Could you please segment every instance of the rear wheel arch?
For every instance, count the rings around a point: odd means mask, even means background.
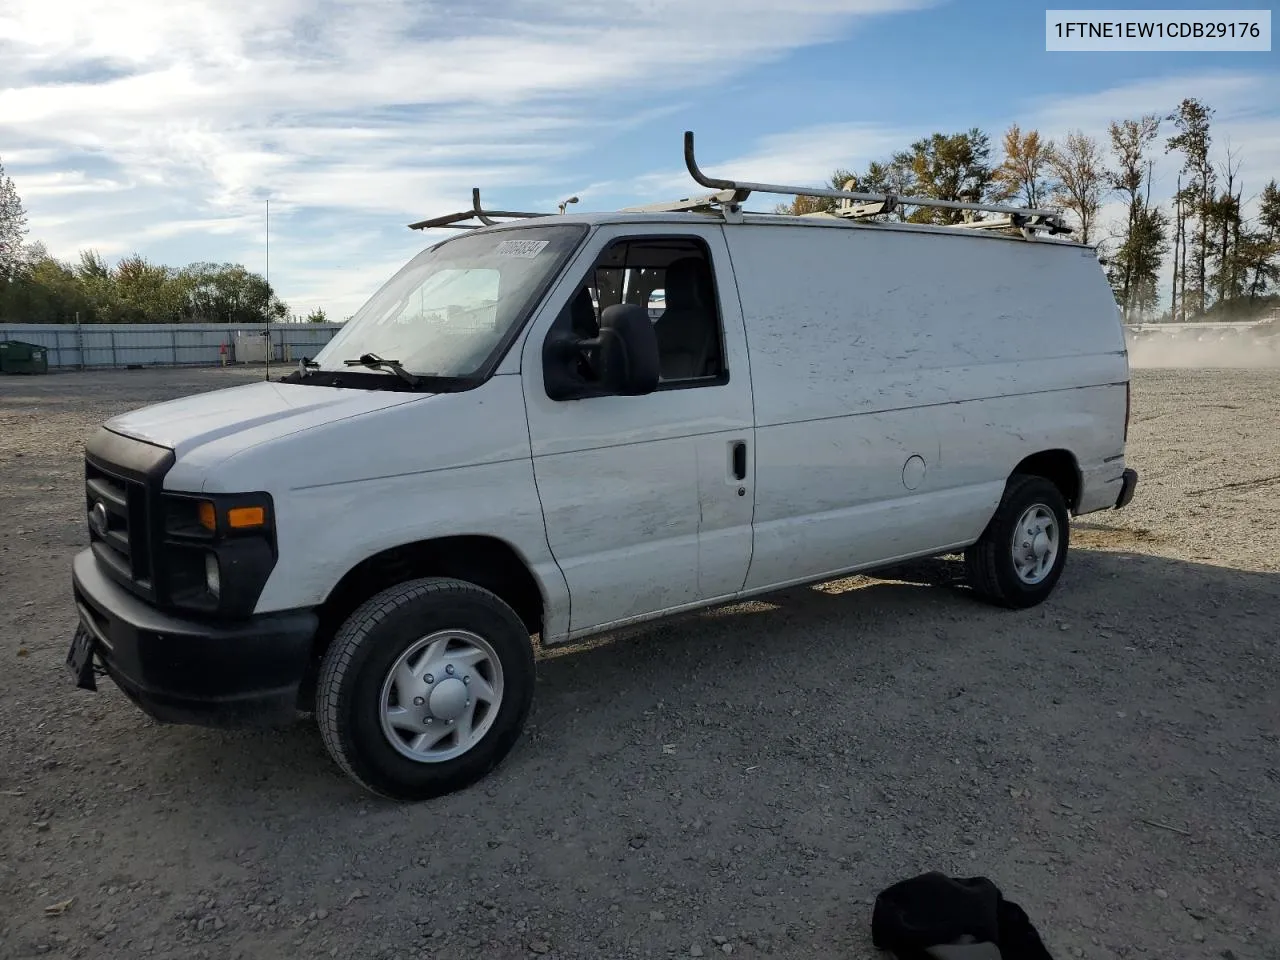
[[[1041,451],[1026,457],[1009,472],[1010,481],[1015,476],[1038,476],[1050,481],[1058,488],[1069,510],[1073,511],[1078,506],[1083,483],[1080,469],[1076,456],[1066,449],[1056,448]]]

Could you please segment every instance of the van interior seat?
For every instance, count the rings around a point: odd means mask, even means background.
[[[654,325],[659,347],[660,374],[663,380],[689,379],[714,374],[713,362],[716,358],[716,323],[710,271],[705,260],[697,257],[685,257],[674,261],[668,266],[664,283],[666,309]]]

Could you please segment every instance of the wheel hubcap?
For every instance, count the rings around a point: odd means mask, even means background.
[[[1016,574],[1022,582],[1032,585],[1042,582],[1052,570],[1059,554],[1059,524],[1056,516],[1050,508],[1042,504],[1035,504],[1027,509],[1016,524],[1012,540],[1012,559]]]
[[[460,716],[469,701],[466,685],[460,680],[450,679],[438,683],[432,691],[429,701],[430,712],[433,717],[452,720]]]
[[[483,738],[495,722],[503,691],[503,673],[496,651],[484,638],[468,631],[452,630],[433,633],[412,643],[391,666],[382,686],[380,705],[382,731],[391,745],[400,753],[413,761],[430,763],[447,761],[465,753]]]

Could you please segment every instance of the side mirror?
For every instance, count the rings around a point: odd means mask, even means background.
[[[589,339],[581,339],[564,330],[552,334],[543,346],[544,377],[547,394],[553,400],[563,400],[616,395],[636,396],[654,392],[659,382],[659,352],[656,334],[646,308],[636,304],[620,304],[606,308],[601,319],[599,336]]]

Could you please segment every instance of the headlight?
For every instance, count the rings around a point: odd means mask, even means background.
[[[216,532],[216,509],[212,502],[191,497],[183,496],[163,495],[164,536],[184,539],[207,540]]]
[[[163,534],[160,539],[157,568],[161,603],[173,607],[230,619],[251,614],[276,560],[276,550],[273,503],[266,493],[209,495],[166,493],[162,495]]]

